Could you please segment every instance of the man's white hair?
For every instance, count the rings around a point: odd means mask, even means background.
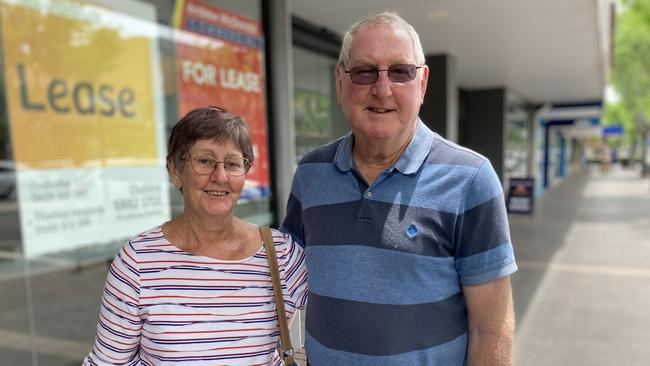
[[[399,29],[405,30],[410,36],[412,40],[415,53],[415,61],[419,67],[420,66],[425,64],[425,57],[419,36],[413,27],[400,16],[393,12],[383,12],[366,18],[359,21],[351,26],[344,36],[337,66],[344,68],[349,60],[353,38],[359,30],[361,28],[365,26],[391,25]]]

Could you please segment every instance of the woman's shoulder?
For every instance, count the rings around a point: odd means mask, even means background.
[[[273,239],[275,245],[276,251],[281,258],[287,258],[299,255],[304,251],[292,238],[289,234],[276,229],[272,229]]]
[[[284,233],[277,229],[271,228],[272,235],[275,246],[278,247],[283,246],[290,245],[292,241],[290,236],[288,234]]]
[[[165,236],[162,230],[162,224],[154,227],[135,235],[129,239],[123,246],[124,249],[137,254],[143,251],[149,251],[153,248],[161,249],[172,246]]]

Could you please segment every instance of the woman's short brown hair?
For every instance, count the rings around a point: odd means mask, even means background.
[[[249,163],[252,164],[254,160],[253,148],[250,136],[250,132],[245,122],[241,116],[229,112],[222,108],[214,106],[209,106],[192,110],[179,120],[172,129],[169,136],[168,143],[167,165],[169,170],[169,163],[173,161],[176,168],[182,171],[183,167],[183,160],[186,156],[196,141],[203,139],[211,139],[219,143],[230,141],[234,142],[241,150],[244,158],[248,159]]]

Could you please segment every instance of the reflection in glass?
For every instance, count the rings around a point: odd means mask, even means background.
[[[338,109],[334,87],[334,67],[336,59],[298,47],[294,47],[293,61],[294,69],[294,112],[296,135],[296,162],[309,151],[334,140],[347,132],[347,125]]]
[[[179,193],[168,181],[164,166],[167,121],[175,122],[178,115],[178,98],[176,41],[172,24],[175,1],[100,0],[88,1],[12,1],[0,0],[3,74],[0,96],[0,366],[42,365],[55,366],[78,365],[92,347],[102,289],[107,271],[106,260],[112,257],[125,238],[152,226],[147,217],[158,223],[181,211]],[[265,224],[271,221],[269,197],[237,206],[239,215]],[[217,5],[261,21],[260,0],[220,1],[205,0],[208,4]]]

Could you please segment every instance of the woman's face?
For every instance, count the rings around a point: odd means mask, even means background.
[[[210,139],[202,139],[195,142],[185,158],[183,168],[172,166],[171,172],[172,182],[177,186],[182,187],[186,212],[199,217],[218,217],[232,215],[245,182],[245,175],[239,176],[233,176],[228,174],[223,163],[226,160],[236,160],[243,157],[242,152],[232,140],[220,143]],[[200,174],[195,171],[190,160],[192,157],[205,158],[201,161],[217,161],[215,169],[211,174]]]

